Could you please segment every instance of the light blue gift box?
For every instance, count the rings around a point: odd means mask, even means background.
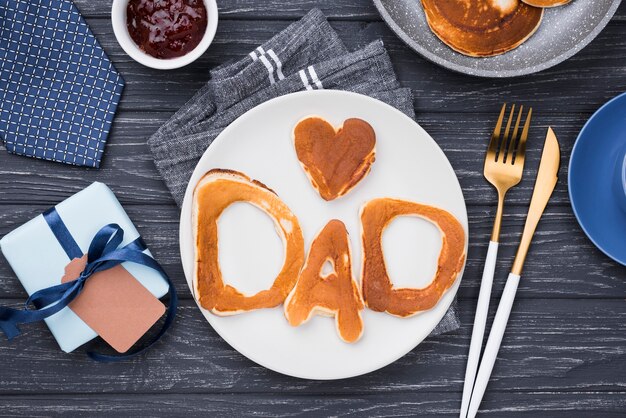
[[[66,267],[70,260],[42,215],[40,215],[0,239],[0,249],[29,295],[41,289],[60,284]],[[121,246],[125,246],[140,236],[112,191],[103,183],[96,182],[55,206],[58,213],[81,250],[86,253],[93,238],[98,231],[107,224],[116,223],[124,230],[124,239]],[[69,352],[95,338],[97,334],[68,307],[44,320],[63,351]],[[148,267],[133,263],[126,262],[121,265],[155,296],[161,299],[168,291],[168,285],[158,272]],[[145,254],[152,255],[146,249]]]

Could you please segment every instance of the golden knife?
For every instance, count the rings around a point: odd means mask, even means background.
[[[531,201],[520,244],[510,273],[507,280],[493,323],[479,368],[471,398],[468,417],[475,417],[489,380],[509,317],[526,257],[537,226],[557,183],[557,178],[560,162],[560,151],[557,139],[552,129],[548,128],[547,134]]]

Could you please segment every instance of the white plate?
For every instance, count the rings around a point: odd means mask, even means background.
[[[377,197],[394,197],[438,206],[447,210],[458,218],[467,232],[467,215],[461,188],[448,160],[432,138],[415,122],[394,108],[372,98],[348,92],[322,90],[296,93],[271,100],[244,114],[223,131],[201,158],[191,178],[183,203],[180,226],[181,259],[188,284],[193,290],[194,250],[191,210],[193,189],[202,175],[214,167],[238,170],[262,182],[275,191],[297,216],[303,230],[307,252],[314,235],[332,218],[340,219],[347,225],[352,245],[354,277],[360,278],[361,248],[358,210],[363,203]],[[218,334],[240,353],[264,367],[291,376],[313,379],[339,379],[365,374],[390,364],[414,348],[429,334],[444,315],[452,301],[460,283],[460,277],[433,309],[406,319],[364,309],[364,336],[354,344],[343,343],[337,336],[333,318],[316,316],[300,327],[290,327],[284,316],[282,306],[228,317],[218,317],[201,308],[205,317]],[[298,121],[309,115],[319,115],[337,126],[350,117],[362,118],[372,125],[377,135],[376,160],[369,175],[347,195],[332,202],[325,202],[312,187],[298,162],[292,140],[292,130]],[[269,217],[250,205],[239,203],[228,208],[219,220],[220,242],[220,264],[226,281],[245,293],[250,294],[270,286],[283,261],[282,244]],[[437,229],[427,222],[416,218],[402,217],[392,222],[383,238],[386,261],[395,286],[424,287],[432,279],[441,243]]]

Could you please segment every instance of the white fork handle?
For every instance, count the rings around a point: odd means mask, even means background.
[[[520,276],[510,273],[507,280],[493,323],[481,362],[471,399],[468,414],[468,418],[474,418],[476,415],[484,394],[494,365],[508,321],[516,293],[520,278]]]
[[[466,369],[460,418],[465,418],[467,414],[478,366],[488,312],[492,286],[498,250],[499,243],[490,240],[482,277],[471,339]]]

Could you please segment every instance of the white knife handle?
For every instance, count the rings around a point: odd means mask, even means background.
[[[500,346],[504,334],[515,297],[520,278],[520,276],[510,273],[507,280],[493,323],[483,355],[471,398],[468,414],[468,418],[474,418],[476,415],[486,389]]]
[[[467,414],[478,366],[489,307],[492,286],[495,269],[499,243],[490,240],[481,282],[473,328],[468,356],[465,377],[460,418],[465,418]]]

